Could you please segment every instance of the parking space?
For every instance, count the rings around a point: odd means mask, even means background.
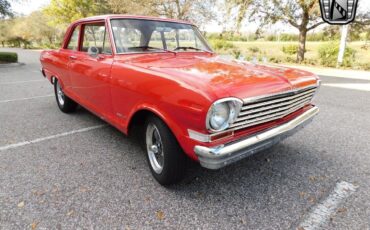
[[[0,68],[0,229],[22,229],[36,226],[40,229],[73,229],[80,228],[103,229],[144,229],[148,228],[191,229],[290,229],[304,225],[306,229],[313,226],[320,226],[326,229],[370,229],[370,171],[370,106],[370,91],[335,87],[324,84],[348,83],[365,84],[370,82],[357,80],[322,77],[323,85],[315,101],[322,111],[310,126],[274,147],[228,167],[217,171],[209,171],[193,165],[183,183],[167,188],[160,186],[152,177],[140,146],[84,109],[79,109],[76,113],[68,115],[60,112],[56,105],[52,87],[39,73],[38,52],[17,50],[24,65],[10,68]],[[351,184],[353,191],[339,195],[348,188],[346,183]],[[328,201],[332,208],[320,213]]]
[[[31,140],[37,138],[44,137],[70,131],[72,130],[84,128],[104,123],[102,121],[90,113],[83,109],[80,109],[72,116],[67,115],[60,112],[56,105],[54,97],[43,97],[45,98],[40,98],[21,101],[15,101],[7,103],[0,103],[0,112],[2,121],[0,124],[0,129],[3,130],[0,135],[0,145],[11,144],[27,140]]]

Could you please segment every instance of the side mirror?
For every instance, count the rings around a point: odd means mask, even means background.
[[[98,57],[99,53],[99,49],[96,47],[92,47],[94,46],[88,48],[88,53],[90,56],[95,58]]]

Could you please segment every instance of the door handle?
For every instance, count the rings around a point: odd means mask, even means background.
[[[78,59],[77,58],[76,56],[69,56],[69,59],[74,60]]]

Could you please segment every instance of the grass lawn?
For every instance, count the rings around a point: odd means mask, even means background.
[[[259,41],[245,42],[238,41],[234,42],[230,42],[241,51],[242,55],[248,58],[255,57],[259,58],[266,57],[270,58],[272,57],[280,59],[283,62],[288,62],[287,59],[288,58],[295,60],[296,55],[285,54],[282,50],[284,46],[295,45],[299,44],[296,42],[277,42]],[[350,42],[346,44],[354,50],[356,50],[356,54],[354,64],[354,68],[359,69],[361,65],[367,64],[370,69],[370,40],[367,44],[367,49],[365,49],[365,42]],[[319,47],[330,42],[306,42],[306,51],[305,57],[310,65],[320,65],[319,61],[318,54]],[[228,50],[221,50],[216,52],[224,54],[232,52]]]

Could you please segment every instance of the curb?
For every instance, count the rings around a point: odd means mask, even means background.
[[[318,75],[325,76],[343,78],[351,79],[364,80],[370,80],[370,71],[354,70],[346,70],[331,68],[323,68],[306,66],[281,64],[281,66],[282,66],[299,69],[306,71],[312,72]]]
[[[12,63],[0,64],[0,68],[8,68],[21,66],[25,65],[25,63],[21,63],[17,62],[18,63]]]

